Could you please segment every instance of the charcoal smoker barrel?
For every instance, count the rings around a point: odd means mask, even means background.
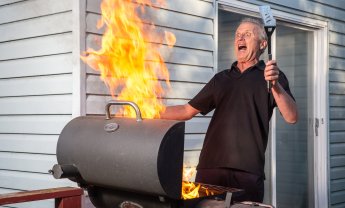
[[[138,193],[161,196],[167,196],[173,199],[180,199],[181,193],[182,170],[183,166],[184,132],[185,123],[171,120],[149,119],[141,120],[140,111],[136,108],[137,118],[123,118],[115,117],[111,118],[109,110],[110,106],[122,104],[136,105],[133,103],[112,101],[106,107],[106,111],[107,117],[101,116],[82,116],[74,119],[67,124],[62,131],[58,140],[57,149],[57,159],[58,163],[52,170],[54,177],[59,178],[66,177],[88,187],[102,187],[115,190],[123,190]]]

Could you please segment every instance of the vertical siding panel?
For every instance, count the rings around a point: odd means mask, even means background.
[[[73,14],[72,19],[73,17],[73,22],[72,26],[74,30],[73,37],[73,42],[72,57],[74,61],[73,64],[73,96],[73,100],[72,113],[73,117],[81,116],[85,116],[86,104],[86,94],[85,90],[86,86],[86,67],[80,58],[80,55],[83,54],[86,49],[85,33],[86,29],[85,14],[86,16],[86,0],[79,0],[77,1],[73,1]]]

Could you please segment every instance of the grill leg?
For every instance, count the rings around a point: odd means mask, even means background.
[[[231,192],[227,192],[226,195],[225,202],[225,206],[226,208],[230,208],[231,204],[232,193]]]

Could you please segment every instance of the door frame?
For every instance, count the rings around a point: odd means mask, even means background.
[[[329,87],[328,89],[329,78],[328,67],[329,53],[328,22],[294,14],[275,9],[277,7],[275,4],[275,8],[271,8],[273,15],[277,20],[282,21],[287,24],[291,24],[296,28],[312,31],[314,36],[314,52],[313,56],[318,58],[314,58],[314,76],[313,80],[314,86],[314,116],[312,126],[319,135],[314,134],[314,174],[314,201],[315,207],[321,208],[329,206],[329,120]],[[258,5],[239,1],[229,0],[214,0],[215,9],[214,30],[215,49],[214,62],[214,72],[217,72],[218,64],[217,58],[218,56],[218,11],[223,10],[231,12],[238,13],[260,18]],[[275,128],[271,129],[271,151],[269,161],[271,165],[271,193],[270,197],[272,205],[276,207],[276,147]],[[273,37],[272,46],[273,57],[275,57],[275,37]],[[272,116],[272,126],[276,126],[274,120],[275,115]],[[318,127],[314,124],[318,121]]]

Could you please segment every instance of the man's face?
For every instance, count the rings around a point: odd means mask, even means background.
[[[262,42],[259,37],[259,30],[258,26],[252,23],[246,23],[248,22],[240,24],[236,31],[234,44],[235,54],[237,58],[238,62],[245,62],[252,61],[256,59],[259,59],[260,53],[260,44],[262,48],[264,46]]]

